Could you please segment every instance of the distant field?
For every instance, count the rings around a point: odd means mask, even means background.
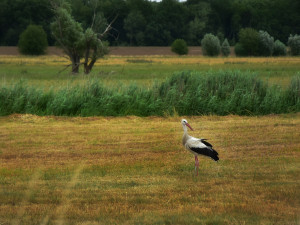
[[[14,115],[0,118],[0,224],[188,224],[300,224],[300,167],[300,114],[256,117],[225,116],[227,117],[209,116],[187,118],[195,130],[191,135],[208,138],[221,155],[218,163],[206,158],[200,158],[200,173],[198,177],[194,177],[194,157],[181,146],[182,128],[178,117],[161,118],[157,117],[142,118],[136,117],[123,117],[119,118],[105,117],[74,118],[58,117],[41,117],[29,115]]]
[[[300,69],[300,57],[258,58],[251,57],[247,58],[241,58],[233,57],[225,58],[221,57],[213,58],[192,55],[179,57],[170,55],[126,56],[117,56],[111,55],[99,60],[91,73],[88,77],[82,73],[76,76],[70,75],[70,68],[64,70],[69,63],[67,59],[61,56],[43,56],[39,57],[7,56],[2,55],[0,58],[1,71],[0,72],[0,80],[2,84],[7,84],[22,79],[27,80],[30,84],[47,87],[52,86],[63,85],[85,81],[91,77],[98,78],[110,85],[126,84],[134,82],[140,84],[149,86],[155,81],[161,81],[169,77],[176,71],[190,70],[201,71],[235,70],[255,72],[260,77],[272,84],[278,84],[285,87],[289,84],[291,77],[299,73]]]

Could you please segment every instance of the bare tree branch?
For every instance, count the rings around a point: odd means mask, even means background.
[[[96,2],[94,8],[94,13],[92,22],[91,27],[92,30],[95,22],[96,16],[96,15],[97,1]]]
[[[99,38],[100,37],[99,39],[103,37],[106,35],[104,34],[106,34],[112,29],[112,25],[115,21],[117,19],[118,15],[116,15],[114,19],[110,22],[106,28],[103,33],[99,34]]]

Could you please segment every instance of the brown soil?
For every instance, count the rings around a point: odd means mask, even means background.
[[[123,56],[125,55],[129,56],[140,55],[176,55],[172,52],[170,47],[116,47],[112,46],[114,47],[110,47],[110,51],[109,55],[119,55]],[[17,47],[0,46],[0,55],[20,55],[20,54]],[[47,52],[48,55],[63,55],[62,50],[56,47],[48,47]],[[201,47],[189,47],[189,54],[187,55],[202,55]]]

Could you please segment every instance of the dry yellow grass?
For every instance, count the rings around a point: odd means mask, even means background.
[[[300,160],[300,114],[257,117],[219,116],[192,117],[187,118],[195,130],[191,135],[208,138],[220,155],[220,162],[216,163],[206,158],[201,158],[199,176],[194,176],[194,158],[181,145],[182,128],[178,117],[163,118],[155,117],[144,118],[134,117],[113,118],[109,117],[82,118],[42,117],[30,115],[14,115],[0,118],[0,200],[0,224],[183,224],[299,224],[300,220],[300,172],[299,166]]]
[[[161,64],[171,65],[184,64],[188,65],[193,64],[217,65],[218,64],[273,64],[296,65],[300,63],[300,57],[230,57],[226,58],[222,57],[215,57],[193,56],[165,56],[161,55],[153,56],[117,56],[111,55],[97,61],[95,65],[122,65],[129,64],[133,62]],[[44,56],[34,56],[30,57],[26,56],[10,56],[0,55],[0,63],[20,65],[66,65],[70,63],[69,59],[65,57],[59,56],[50,55]]]

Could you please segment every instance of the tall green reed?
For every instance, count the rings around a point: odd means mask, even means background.
[[[298,74],[291,79],[291,83],[287,89],[283,89],[278,86],[271,86],[260,79],[253,73],[236,71],[200,72],[183,71],[175,74],[168,79],[161,83],[155,83],[152,87],[147,88],[133,84],[126,86],[107,88],[98,80],[90,80],[81,85],[73,85],[56,89],[45,90],[31,86],[22,81],[12,85],[5,85],[0,87],[0,115],[8,115],[14,113],[28,113],[40,115],[79,116],[122,116],[127,115],[148,116],[155,115],[159,116],[176,114],[183,115],[204,115],[208,114],[225,115],[231,114],[244,115],[261,115],[275,113],[300,112],[300,75]]]

